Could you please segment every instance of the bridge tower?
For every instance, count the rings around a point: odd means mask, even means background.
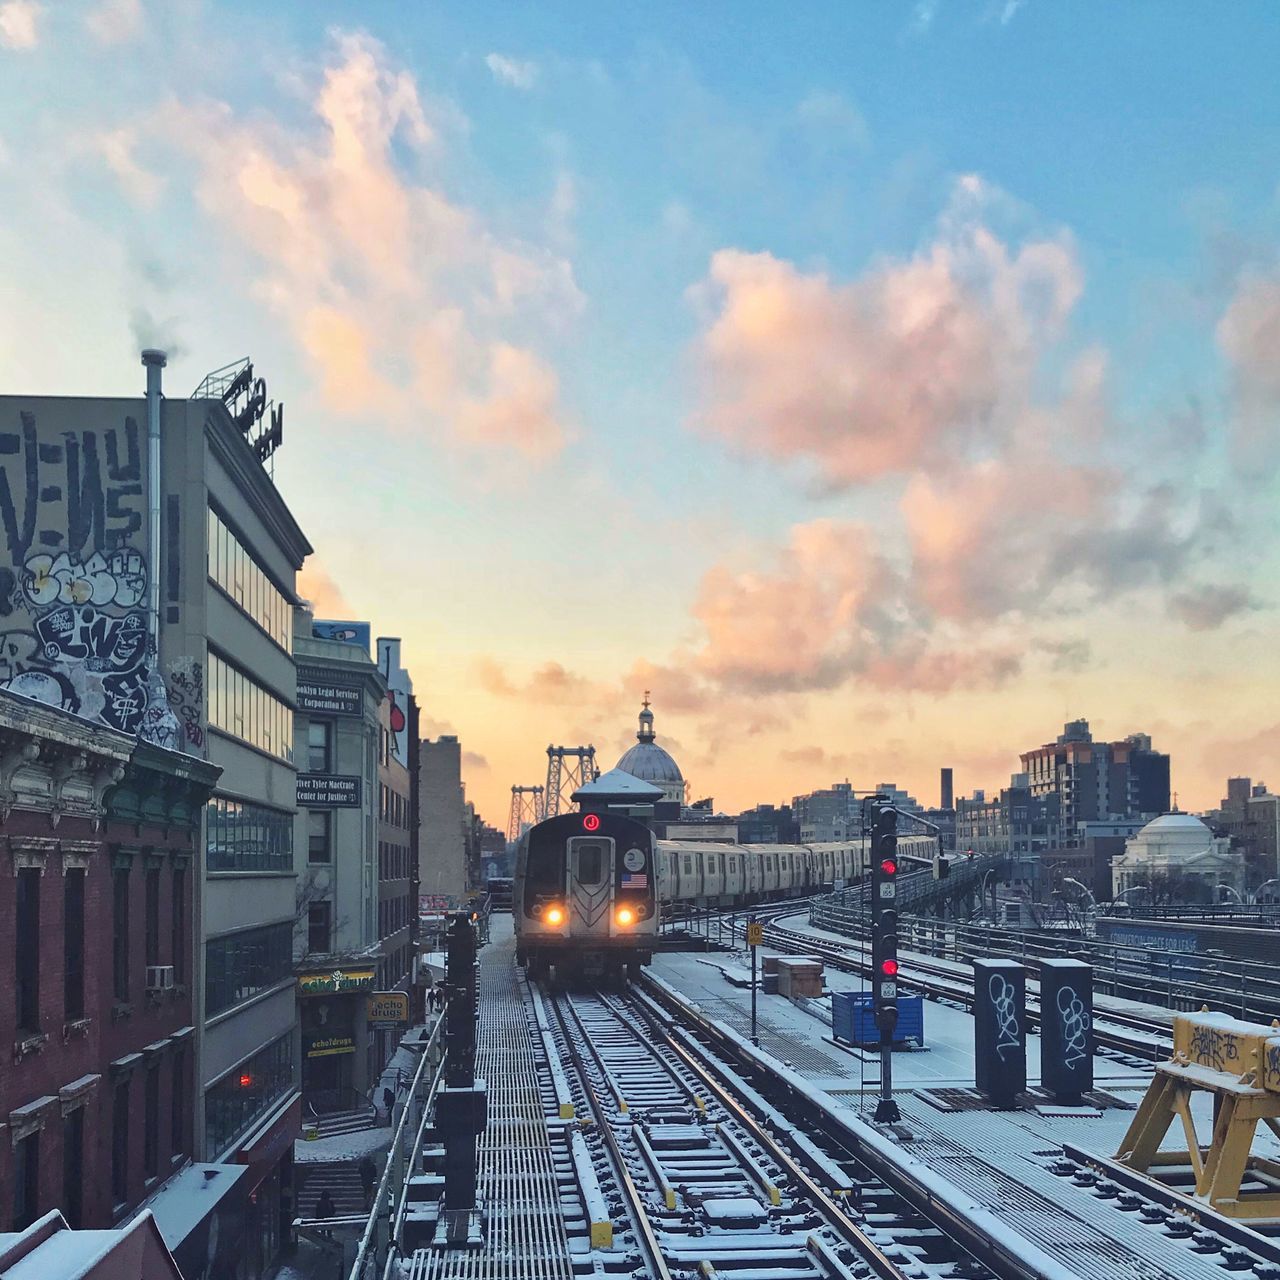
[[[595,750],[593,745],[570,747],[549,745],[547,749],[548,764],[543,802],[542,818],[549,818],[570,810],[572,794],[582,786],[596,779],[600,775],[595,763]]]
[[[541,820],[544,788],[540,785],[523,786],[514,784],[511,789],[512,795],[507,833],[508,843],[517,842],[525,829]]]

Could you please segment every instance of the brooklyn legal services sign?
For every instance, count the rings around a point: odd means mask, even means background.
[[[317,679],[300,670],[297,682],[297,704],[300,711],[338,716],[359,717],[362,713],[362,694],[359,688]]]

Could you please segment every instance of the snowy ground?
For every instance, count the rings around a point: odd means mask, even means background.
[[[299,1140],[295,1143],[295,1163],[304,1164],[358,1161],[367,1155],[383,1153],[389,1148],[394,1129],[384,1124],[374,1128],[311,1141]]]

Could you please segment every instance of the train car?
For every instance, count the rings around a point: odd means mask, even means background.
[[[490,904],[490,909],[494,912],[508,912],[512,910],[514,887],[514,882],[512,878],[490,876],[486,882],[486,891]]]
[[[589,812],[560,815],[531,827],[520,840],[517,852],[513,913],[516,929],[518,962],[526,964],[531,976],[538,976],[554,965],[561,976],[577,973],[619,977],[624,969],[633,975],[650,960],[658,926],[658,882],[667,878],[658,868],[654,838],[646,824],[618,814]]]

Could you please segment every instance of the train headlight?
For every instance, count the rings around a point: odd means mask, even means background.
[[[618,908],[615,915],[616,922],[623,927],[629,927],[635,923],[636,917],[635,911],[631,907],[623,906]]]
[[[546,909],[545,916],[546,921],[553,926],[558,926],[564,923],[565,916],[564,911],[561,906],[553,904]]]

